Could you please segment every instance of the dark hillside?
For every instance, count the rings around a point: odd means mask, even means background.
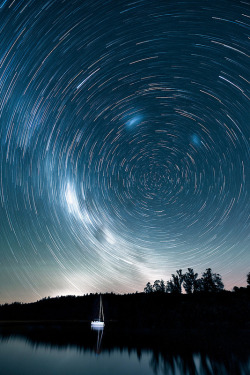
[[[155,293],[148,294],[140,293],[126,295],[104,294],[103,299],[105,321],[117,321],[121,322],[126,326],[139,328],[160,329],[167,328],[175,329],[186,328],[190,329],[195,328],[207,328],[212,327],[250,329],[250,296],[249,289],[239,293],[225,291],[213,294],[211,292],[206,294],[200,293],[189,295],[178,295]],[[9,305],[4,305],[0,306],[0,321],[33,321],[38,320],[47,321],[51,320],[55,321],[62,320],[84,320],[89,321],[98,316],[99,300],[99,295],[88,295],[79,297],[72,296],[44,299],[34,303],[26,304],[16,303]]]

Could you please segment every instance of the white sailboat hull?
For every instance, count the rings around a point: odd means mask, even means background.
[[[105,323],[104,325],[104,322],[98,321],[92,321],[91,323],[91,327],[96,328],[100,328],[104,327]]]

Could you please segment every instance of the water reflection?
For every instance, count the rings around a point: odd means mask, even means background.
[[[210,348],[198,350],[186,345],[172,345],[170,337],[155,337],[149,334],[141,335],[130,332],[125,333],[109,327],[105,328],[105,336],[103,329],[90,329],[84,325],[75,327],[62,327],[59,323],[49,326],[40,325],[10,328],[2,330],[0,336],[0,363],[6,374],[20,374],[20,365],[22,375],[32,374],[31,370],[25,370],[26,362],[29,363],[29,368],[37,374],[43,374],[45,371],[40,372],[33,369],[44,367],[41,361],[51,364],[46,368],[46,375],[81,374],[93,375],[98,374],[104,375],[114,373],[118,375],[148,374],[164,375],[250,375],[250,356],[246,347],[237,348],[236,344],[232,351],[228,349],[228,345],[222,345],[214,342]],[[59,359],[64,361],[64,368],[58,365]],[[18,356],[21,351],[22,356]],[[13,367],[15,362],[17,367]]]
[[[100,354],[101,350],[101,346],[102,340],[103,335],[104,327],[100,327],[96,326],[98,327],[91,326],[91,330],[97,332],[97,336],[96,351],[97,354]]]
[[[243,357],[236,356],[231,353],[226,356],[221,357],[203,353],[194,353],[187,355],[181,354],[183,355],[164,354],[154,353],[150,361],[150,365],[155,375],[160,373],[168,375],[184,374],[211,375],[250,375],[250,362],[249,357],[241,358]]]

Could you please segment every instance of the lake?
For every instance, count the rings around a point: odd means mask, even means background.
[[[214,351],[212,345],[206,348],[210,349],[195,350],[185,344],[185,347],[173,345],[169,342],[173,339],[165,336],[154,336],[147,332],[146,336],[131,332],[127,334],[112,327],[106,328],[102,331],[91,331],[88,325],[84,325],[77,330],[75,326],[63,327],[59,324],[54,324],[49,327],[43,324],[30,325],[0,328],[0,375],[58,375],[97,375],[148,375],[152,374],[179,375],[250,375],[250,357],[247,350],[236,350],[222,349],[221,344],[214,343]]]

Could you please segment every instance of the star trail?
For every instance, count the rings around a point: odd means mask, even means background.
[[[200,273],[209,267],[221,274],[226,288],[244,285],[250,264],[249,179],[250,174],[249,87],[249,56],[250,2],[237,0],[202,1],[127,1],[53,0],[43,1],[5,0],[0,5],[0,245],[0,303],[16,301],[34,301],[46,296],[112,291],[121,293],[141,291],[147,282],[160,278],[167,280],[176,269],[192,267]]]

